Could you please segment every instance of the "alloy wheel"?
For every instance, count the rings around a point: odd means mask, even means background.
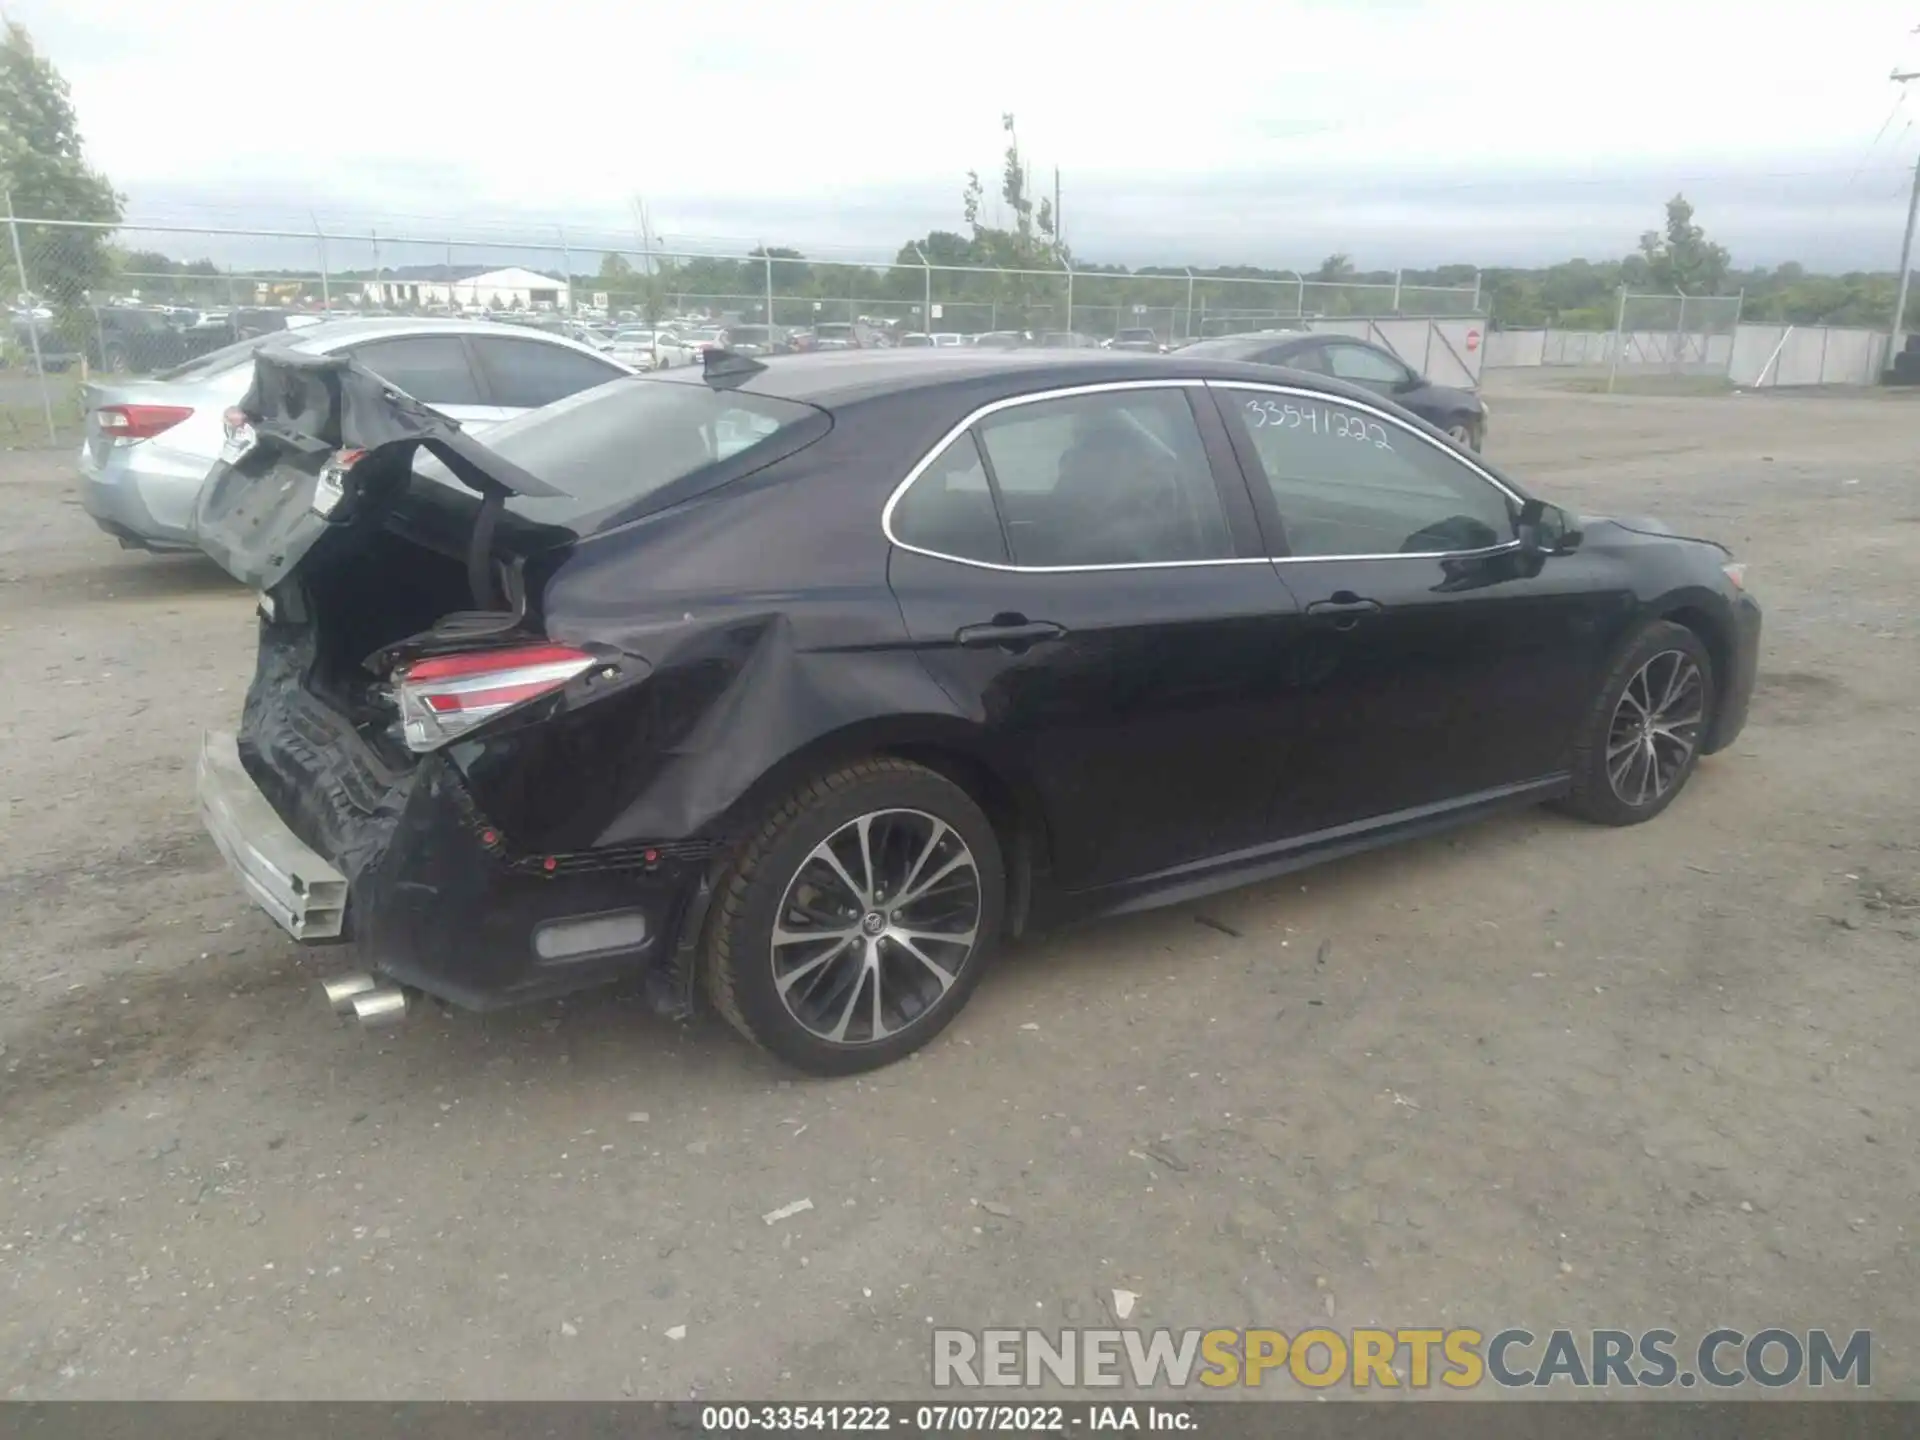
[[[866,813],[841,826],[808,853],[785,888],[770,940],[770,959],[776,991],[792,1019],[821,1040],[848,1046],[873,1044],[900,1033],[931,1012],[954,985],[975,951],[982,911],[981,879],[973,853],[956,830],[939,818],[918,810],[890,809]]]
[[[1635,808],[1657,802],[1678,784],[1694,755],[1705,711],[1705,683],[1699,664],[1682,650],[1667,650],[1654,655],[1642,665],[1625,687],[1609,725],[1606,758],[1608,780],[1617,799]]]

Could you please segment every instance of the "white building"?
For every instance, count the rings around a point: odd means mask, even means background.
[[[399,307],[479,307],[491,309],[568,309],[569,285],[558,277],[517,266],[490,270],[439,265],[400,267],[376,280],[362,283],[362,300],[367,305]]]

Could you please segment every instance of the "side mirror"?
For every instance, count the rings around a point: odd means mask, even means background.
[[[1393,385],[1393,391],[1400,394],[1409,393],[1422,387],[1425,383],[1424,377],[1418,374],[1410,374]]]
[[[1569,553],[1579,545],[1582,536],[1573,517],[1560,508],[1536,499],[1529,499],[1523,503],[1516,524],[1516,534],[1523,553],[1541,556]]]

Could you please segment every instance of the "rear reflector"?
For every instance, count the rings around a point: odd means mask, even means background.
[[[395,677],[406,745],[417,753],[427,753],[507,711],[555,691],[596,663],[593,655],[565,646],[544,645],[434,657],[401,668]]]
[[[94,411],[95,421],[101,433],[115,439],[140,440],[154,437],[184,421],[193,413],[191,407],[156,405],[128,404],[101,406]]]

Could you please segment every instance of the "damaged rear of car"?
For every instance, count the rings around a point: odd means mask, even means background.
[[[778,721],[726,718],[753,679],[805,719],[831,720],[791,685],[791,621],[738,601],[687,609],[702,583],[676,587],[677,559],[711,518],[713,494],[816,442],[832,428],[826,412],[794,400],[731,393],[723,377],[616,381],[497,428],[485,446],[349,359],[262,352],[240,426],[199,496],[194,524],[201,546],[259,594],[259,657],[237,733],[206,736],[197,774],[203,820],[250,893],[297,941],[351,943],[361,964],[328,990],[337,1008],[374,1024],[399,1016],[416,993],[485,1009],[642,972],[661,1011],[683,1013],[690,1004],[688,958],[723,837],[715,822],[741,794],[755,761],[739,732],[758,723],[766,747],[785,748]]]

